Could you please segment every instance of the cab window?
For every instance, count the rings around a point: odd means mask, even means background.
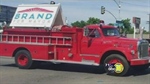
[[[113,28],[105,28],[103,29],[102,29],[104,36],[120,36],[118,30],[119,29]]]
[[[96,38],[100,37],[100,34],[98,30],[97,29],[93,29],[85,28],[84,31],[84,35],[88,37]]]

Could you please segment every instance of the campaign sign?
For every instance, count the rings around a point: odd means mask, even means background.
[[[11,22],[10,26],[19,27],[51,27],[55,20],[56,16],[58,12],[57,13],[59,6],[60,5],[52,5],[54,6],[48,5],[40,5],[42,6],[38,5],[40,6],[36,5],[22,5],[18,7]]]

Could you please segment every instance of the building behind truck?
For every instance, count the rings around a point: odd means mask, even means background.
[[[13,17],[16,10],[16,7],[13,7],[4,5],[0,5],[0,23],[2,24],[4,21],[8,23],[8,25],[11,21]]]
[[[126,75],[129,71],[130,68],[134,68],[136,70],[144,70],[149,68],[150,61],[150,57],[148,51],[148,42],[145,40],[132,39],[121,37],[120,36],[117,28],[115,27],[102,24],[94,24],[88,25],[82,28],[67,26],[65,22],[64,18],[62,14],[61,3],[56,4],[54,3],[52,4],[25,4],[19,5],[16,11],[12,21],[11,20],[10,28],[4,27],[1,35],[0,33],[0,56],[9,57],[14,57],[17,66],[22,69],[27,69],[35,67],[40,60],[40,62],[45,61],[55,63],[65,63],[82,64],[87,65],[98,66],[103,65],[105,70],[106,70],[107,74],[111,75],[122,76]]]
[[[16,7],[13,7],[4,5],[0,5],[0,33],[3,31],[2,28],[4,22],[5,22],[9,25],[13,17],[16,10]]]

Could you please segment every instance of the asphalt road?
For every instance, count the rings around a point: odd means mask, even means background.
[[[26,70],[22,69],[17,69],[19,68],[15,66],[14,59],[10,58],[6,58],[0,57],[0,84],[150,84],[150,68],[147,70],[143,72],[134,72],[128,76],[124,77],[120,77],[110,76],[105,73],[102,71],[103,69],[99,67],[88,66],[69,64],[59,64],[55,65],[50,63],[45,63],[39,64],[39,66],[35,69]]]

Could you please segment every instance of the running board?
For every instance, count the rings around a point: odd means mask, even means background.
[[[82,62],[69,61],[61,60],[44,60],[34,59],[32,60],[42,61],[51,62],[55,64],[65,63],[74,64],[88,65],[99,66],[99,64],[98,63],[94,63],[94,61],[88,61],[82,60]]]

